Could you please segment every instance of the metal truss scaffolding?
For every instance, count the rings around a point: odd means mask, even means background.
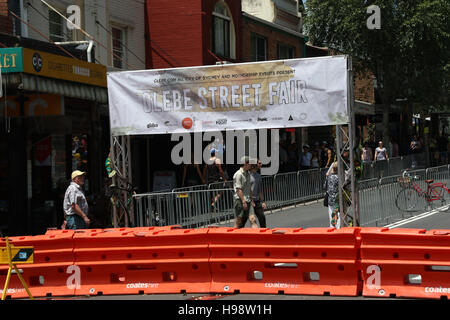
[[[340,125],[336,126],[336,156],[338,164],[339,188],[339,204],[341,219],[341,227],[354,226],[359,226],[359,215],[357,197],[357,185],[355,175],[354,156],[355,158],[355,121],[353,104],[354,104],[353,82],[352,65],[352,60],[349,56],[347,61],[348,83],[348,97],[347,101],[348,119],[348,125],[344,127]]]
[[[130,136],[111,136],[111,163],[112,169],[116,171],[116,175],[112,176],[112,184],[120,188],[126,189],[128,184],[132,184],[131,150]],[[131,200],[129,211],[129,216],[120,208],[113,204],[113,225],[115,228],[124,226],[125,227],[133,226],[134,224],[133,218],[134,214],[133,202]],[[128,196],[127,192],[122,190],[118,192],[118,196],[120,196],[123,204],[128,202]]]

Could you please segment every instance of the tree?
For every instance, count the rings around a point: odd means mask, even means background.
[[[395,103],[397,99],[406,99],[410,112],[427,113],[430,109],[449,110],[450,32],[449,18],[450,14],[450,2],[446,0],[384,0],[372,1],[350,0],[306,0],[305,31],[313,45],[330,47],[357,58],[362,64],[354,64],[355,72],[363,72],[369,68],[376,78],[378,96],[384,109],[383,124],[384,124],[383,139],[386,144],[389,140],[388,121],[389,106]],[[381,29],[368,29],[366,22],[370,16],[366,8],[373,4],[381,8]]]

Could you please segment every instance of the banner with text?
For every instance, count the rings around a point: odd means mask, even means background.
[[[333,56],[327,57],[296,59],[277,61],[168,69],[117,72],[107,73],[111,131],[113,135],[133,135],[252,129],[341,125],[348,123],[347,105],[348,89],[347,56]]]

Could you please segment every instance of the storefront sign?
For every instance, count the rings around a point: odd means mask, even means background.
[[[23,72],[22,53],[22,48],[0,48],[0,67],[1,73]]]
[[[340,125],[348,123],[347,106],[348,77],[346,56],[325,57],[224,65],[169,69],[116,72],[108,73],[108,87],[111,127],[112,135],[154,134],[211,131],[318,126],[325,125]]]
[[[34,50],[26,48],[23,48],[23,64],[24,72],[37,75],[88,84],[106,87],[106,67],[99,64],[90,63],[85,61]]]
[[[52,78],[99,86],[106,87],[106,67],[103,65],[91,63],[81,60],[30,49],[17,47],[19,48],[4,48],[0,49],[0,57],[1,73],[22,72]]]
[[[64,114],[62,99],[61,95],[45,94],[35,94],[33,95],[26,95],[27,100],[24,103],[24,116],[39,116],[60,115]],[[7,115],[10,117],[16,117],[20,116],[20,104],[16,100],[17,96],[7,96],[6,100],[7,110]],[[0,103],[0,111],[2,115],[5,114],[4,108],[5,104],[4,98]]]

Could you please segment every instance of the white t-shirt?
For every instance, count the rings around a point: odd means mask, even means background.
[[[377,160],[386,160],[386,148],[384,147],[382,148],[378,147],[376,148],[377,156]]]

